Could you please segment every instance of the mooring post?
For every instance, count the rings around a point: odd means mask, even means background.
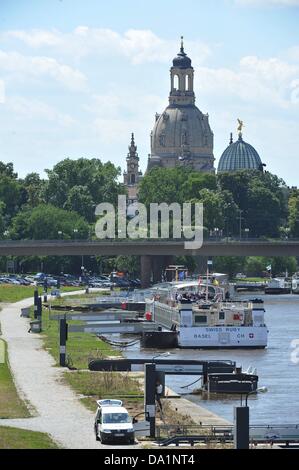
[[[144,380],[144,388],[145,386],[144,395],[144,408],[146,420],[150,422],[150,437],[155,439],[155,422],[156,408],[155,401],[156,379],[156,365],[153,363],[144,364],[144,371],[145,375]]]
[[[38,291],[37,287],[34,291],[34,319],[37,319],[38,313]]]
[[[59,320],[59,336],[60,340],[59,347],[59,362],[60,366],[65,367],[66,365],[66,349],[67,333],[67,329],[66,316],[65,316]]]
[[[234,449],[249,449],[249,406],[243,406],[241,407],[234,407]]]
[[[41,297],[38,297],[37,306],[37,317],[40,321],[41,320],[42,314],[42,301]]]

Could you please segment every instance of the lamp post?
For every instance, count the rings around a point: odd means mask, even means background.
[[[78,229],[75,228],[74,230],[73,228],[74,238],[76,241],[76,237],[78,233]]]
[[[243,217],[242,216],[243,210],[239,209],[239,238],[241,241],[242,237],[242,221]]]
[[[63,232],[59,230],[58,233],[59,239],[62,239]]]
[[[246,235],[246,240],[248,240],[249,232],[250,231],[249,228],[245,228],[244,231]]]

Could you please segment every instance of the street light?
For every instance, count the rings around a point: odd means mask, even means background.
[[[245,406],[247,407],[248,400],[248,396],[251,395],[259,393],[266,393],[268,391],[267,387],[261,387],[256,390],[252,390],[252,391],[246,393],[245,402]],[[243,394],[241,394],[241,407],[242,405],[242,398]]]
[[[62,237],[63,232],[59,230],[58,232],[59,238],[63,238]]]
[[[76,241],[76,236],[78,232],[78,229],[74,228],[76,229],[73,229],[74,237]]]
[[[243,210],[239,209],[239,238],[241,241],[242,237],[242,221],[243,217],[242,216]]]
[[[249,228],[245,228],[244,231],[246,234],[246,238],[248,241],[248,237],[250,229]]]

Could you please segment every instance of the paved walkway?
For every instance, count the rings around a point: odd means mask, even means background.
[[[55,366],[55,362],[52,356],[42,348],[42,337],[37,334],[29,334],[29,319],[20,317],[21,308],[31,306],[32,299],[27,299],[5,307],[0,313],[2,336],[7,343],[10,365],[17,389],[21,397],[29,403],[35,417],[24,419],[0,419],[0,425],[9,426],[48,433],[54,441],[64,448],[90,449],[104,447],[111,448],[111,446],[103,446],[95,440],[95,436],[93,431],[94,415],[81,404],[78,398],[68,385],[61,383],[63,369]]]

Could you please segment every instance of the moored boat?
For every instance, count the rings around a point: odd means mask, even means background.
[[[284,278],[274,278],[270,279],[265,289],[265,294],[289,294],[291,293],[292,285],[291,281],[288,280]]]
[[[178,331],[178,346],[182,348],[266,348],[268,332],[263,315],[265,311],[261,304],[254,304],[249,301],[241,301],[237,300],[229,301],[224,300],[224,291],[219,287],[215,287],[214,300],[209,300],[205,295],[208,286],[192,283],[181,283],[158,287],[154,289],[152,298],[146,299],[146,311],[150,312],[153,320],[167,330]]]

